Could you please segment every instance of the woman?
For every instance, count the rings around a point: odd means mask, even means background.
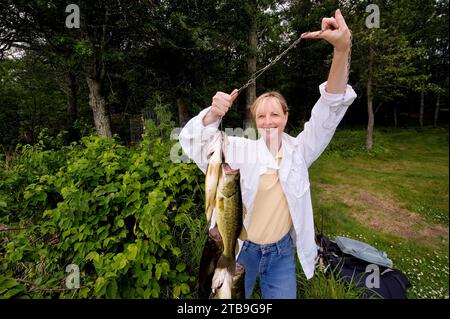
[[[311,117],[298,137],[292,137],[284,132],[288,117],[288,108],[285,100],[278,92],[268,92],[257,98],[251,109],[261,138],[256,141],[238,137],[229,137],[226,159],[231,168],[240,170],[242,199],[247,212],[244,218],[243,225],[247,232],[247,237],[239,241],[238,262],[245,267],[245,288],[246,298],[250,298],[258,276],[263,298],[296,298],[296,283],[294,246],[305,276],[309,279],[313,277],[317,252],[315,240],[312,205],[309,185],[308,168],[319,156],[329,143],[346,110],[356,97],[354,90],[346,83],[351,42],[351,35],[339,8],[333,17],[322,19],[322,31],[303,34],[304,39],[324,39],[334,46],[333,60],[327,81],[319,86],[321,96],[312,110]],[[234,90],[230,95],[219,91],[213,98],[211,106],[189,121],[180,133],[180,144],[187,155],[205,172],[207,164],[206,151],[208,144],[213,138],[218,129],[221,119],[226,113],[237,96],[238,91]],[[213,216],[211,227],[215,226]]]

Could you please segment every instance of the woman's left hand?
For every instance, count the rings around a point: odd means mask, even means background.
[[[351,43],[351,34],[349,29],[339,9],[337,9],[335,13],[335,17],[325,18],[322,19],[321,27],[321,31],[309,32],[303,33],[302,37],[306,39],[324,39],[328,42],[334,46],[335,50],[344,52],[350,49]]]

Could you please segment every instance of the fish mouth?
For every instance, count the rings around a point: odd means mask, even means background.
[[[223,170],[226,175],[236,175],[239,171],[239,169],[235,169],[233,170],[228,164],[224,163],[223,166]]]

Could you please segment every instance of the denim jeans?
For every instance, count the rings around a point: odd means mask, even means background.
[[[260,285],[263,299],[296,299],[296,282],[295,259],[293,242],[291,237],[288,233],[276,243],[260,245],[249,241],[244,242],[238,258],[238,262],[245,267],[245,293],[247,300],[251,297],[257,277],[259,276],[260,280]]]

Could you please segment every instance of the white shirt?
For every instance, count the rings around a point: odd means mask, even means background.
[[[305,123],[303,131],[295,138],[283,132],[281,148],[283,157],[279,167],[263,139],[255,140],[239,137],[230,136],[226,157],[227,163],[234,169],[240,169],[242,200],[247,212],[243,224],[248,229],[254,201],[258,188],[260,175],[265,173],[266,168],[279,169],[279,175],[282,188],[287,200],[293,225],[290,232],[296,246],[297,256],[307,279],[313,278],[317,253],[317,246],[315,242],[315,235],[308,169],[326,148],[346,111],[357,96],[351,85],[347,85],[345,94],[333,94],[325,91],[326,81],[319,86],[320,96],[312,110],[310,120]],[[198,166],[205,174],[207,166],[207,160],[206,156],[209,143],[219,128],[220,120],[205,126],[203,124],[203,119],[210,108],[206,108],[188,122],[180,133],[179,138],[183,150]],[[211,226],[215,225],[215,213],[214,211]],[[242,247],[242,241],[239,240],[239,246]]]

